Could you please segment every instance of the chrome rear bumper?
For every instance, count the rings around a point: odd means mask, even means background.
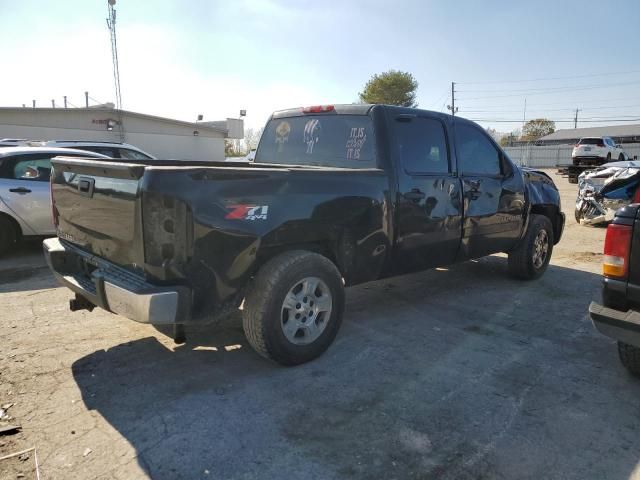
[[[43,241],[43,247],[46,260],[57,281],[97,306],[114,313],[142,323],[163,324],[185,323],[189,320],[191,291],[186,286],[159,286],[151,284],[141,277],[112,263],[91,254],[57,238],[50,238]]]

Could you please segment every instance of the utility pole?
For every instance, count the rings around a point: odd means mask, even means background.
[[[526,123],[526,97],[524,100],[523,121],[522,128],[523,132],[524,131],[524,127]]]
[[[56,108],[55,105],[55,99],[53,99],[51,100],[52,106],[52,108]]]
[[[574,120],[574,129],[578,128],[577,127],[578,116],[578,112],[581,111],[577,108],[576,108]]]
[[[85,105],[87,109],[89,106],[89,98],[88,93],[90,92],[86,91],[84,92],[85,94]]]
[[[63,97],[64,101],[64,107],[66,110],[67,106],[67,97],[66,95]]]
[[[108,13],[107,24],[110,34],[112,57],[114,81],[116,100],[116,110],[118,117],[119,134],[121,143],[125,141],[125,134],[123,125],[122,104],[121,88],[120,83],[117,42],[116,31],[116,12],[115,8],[116,0],[107,0],[108,6]]]
[[[452,102],[451,100],[451,105],[447,105],[447,107],[451,112],[451,113],[453,117],[458,110],[455,106],[455,82],[451,82],[451,96]]]
[[[35,108],[36,108],[36,100],[34,100],[36,99],[32,100],[32,107]]]
[[[121,111],[122,108],[122,103],[120,83],[117,43],[116,30],[116,12],[115,8],[116,0],[108,0],[108,14],[107,23],[110,34],[112,57],[114,81],[116,101],[116,108]]]

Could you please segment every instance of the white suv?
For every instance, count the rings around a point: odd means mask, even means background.
[[[572,161],[573,165],[599,165],[613,161],[624,161],[626,157],[621,147],[615,144],[614,140],[609,137],[585,137],[580,139],[578,143],[574,146],[572,153]]]

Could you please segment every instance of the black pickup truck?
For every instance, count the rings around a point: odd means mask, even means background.
[[[589,309],[590,316],[596,328],[602,333],[618,341],[618,352],[621,363],[632,373],[640,377],[640,204],[635,203],[617,210],[613,221],[607,228],[604,247],[602,304],[591,302]]]
[[[51,184],[54,216],[58,237],[44,241],[44,250],[50,266],[58,280],[76,293],[71,309],[92,309],[95,305],[140,322],[178,325],[175,336],[182,337],[184,324],[212,321],[240,306],[243,311],[243,325],[249,342],[262,355],[288,366],[313,359],[326,350],[338,333],[344,306],[344,287],[385,277],[454,263],[499,252],[508,252],[508,269],[516,278],[533,279],[544,273],[565,224],[557,188],[546,174],[517,167],[481,127],[464,119],[422,110],[381,105],[329,105],[286,110],[274,113],[265,128],[253,163],[177,162],[150,160],[112,163],[73,159],[54,159]]]

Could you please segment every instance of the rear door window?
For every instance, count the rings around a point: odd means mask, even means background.
[[[268,122],[255,155],[255,163],[263,163],[351,168],[377,168],[374,133],[371,117],[364,115],[353,115],[323,114],[273,119]]]
[[[48,182],[50,178],[51,166],[51,156],[47,155],[19,155],[3,161],[1,175],[2,177],[16,180],[39,181]]]
[[[400,118],[396,120],[395,125],[396,136],[400,155],[401,164],[407,174],[436,174],[449,172],[449,162],[447,145],[444,127],[440,121],[434,119],[417,117],[409,119]]]

